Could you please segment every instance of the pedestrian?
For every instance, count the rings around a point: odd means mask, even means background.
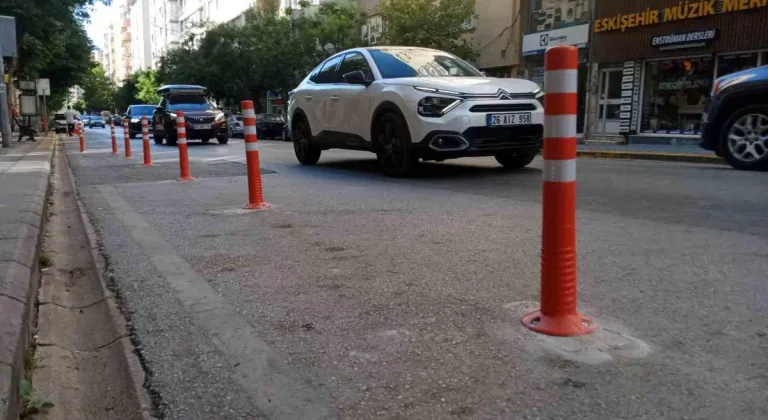
[[[11,132],[15,131],[16,127],[20,127],[20,114],[16,105],[14,104],[11,109],[12,118],[11,119]]]
[[[75,121],[75,113],[73,110],[71,105],[68,105],[68,109],[64,112],[68,129],[68,136],[71,136],[74,131],[76,119]]]

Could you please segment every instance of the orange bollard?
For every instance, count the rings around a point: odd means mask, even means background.
[[[84,137],[84,126],[81,122],[77,127],[78,137],[79,135],[80,153],[85,152],[86,149]]]
[[[124,136],[125,152],[125,158],[132,158],[130,139],[129,119],[125,118],[123,121]]]
[[[253,101],[242,101],[241,105],[243,117],[245,147],[247,164],[248,190],[248,197],[249,201],[245,208],[250,209],[263,209],[267,208],[271,205],[264,201],[262,187],[259,156],[256,129],[256,118]]]
[[[183,111],[178,111],[176,119],[177,135],[177,141],[179,153],[180,175],[179,181],[192,181],[196,178],[191,177],[188,156],[188,148],[186,134],[186,128],[184,115]]]
[[[541,262],[541,286],[540,309],[524,316],[521,322],[528,328],[539,333],[556,336],[573,336],[589,334],[595,330],[596,325],[591,319],[580,314],[577,309],[577,263],[575,217],[576,195],[576,128],[578,101],[577,89],[578,81],[578,49],[573,46],[556,46],[547,49],[545,56],[544,139],[542,156],[544,160],[543,181],[543,212]]]
[[[115,131],[114,120],[110,118],[110,128],[111,136],[112,148],[112,152],[113,154],[117,154],[118,152],[116,136]]]
[[[150,151],[150,147],[148,125],[148,121],[146,116],[142,116],[141,120],[141,124],[143,141],[143,157],[144,161],[143,166],[152,166]]]

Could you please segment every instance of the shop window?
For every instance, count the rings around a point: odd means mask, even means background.
[[[716,77],[720,77],[739,71],[756,67],[758,63],[758,53],[744,53],[740,54],[730,54],[718,56],[718,60]]]
[[[760,65],[763,66],[764,66],[768,65],[768,51],[764,52],[762,52],[761,55]]]
[[[656,61],[646,63],[645,76],[643,91],[643,111],[641,123],[641,131],[647,133],[680,134],[700,134],[701,126],[701,117],[706,99],[710,91],[713,79],[713,60],[708,58],[684,59]]]

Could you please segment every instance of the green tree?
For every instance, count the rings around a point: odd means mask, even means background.
[[[121,85],[116,90],[114,98],[116,111],[121,113],[125,111],[130,105],[143,103],[137,98],[138,92],[136,82],[132,75],[126,78]]]
[[[0,15],[8,15],[16,18],[17,40],[20,54],[14,65],[15,76],[21,80],[33,80],[40,77],[50,79],[52,94],[48,103],[49,109],[55,109],[61,106],[66,99],[69,87],[82,83],[91,68],[91,54],[92,46],[83,27],[84,23],[88,21],[90,7],[97,3],[109,4],[111,0],[28,0],[24,1],[0,1]]]
[[[466,59],[472,59],[477,55],[470,41],[466,35],[474,31],[467,24],[477,17],[474,12],[475,0],[386,0],[378,6],[378,12],[381,16],[385,26],[383,37],[385,44],[427,47],[447,51]]]
[[[104,69],[100,63],[94,63],[90,72],[80,86],[84,91],[83,98],[87,108],[92,111],[102,111],[112,109],[114,102],[114,89],[106,75]]]
[[[160,87],[158,83],[156,71],[152,70],[143,70],[135,72],[133,76],[136,81],[136,87],[137,91],[136,98],[146,104],[157,104],[160,98],[156,91]]]

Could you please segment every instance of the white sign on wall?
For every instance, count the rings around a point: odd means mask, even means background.
[[[563,28],[544,32],[540,32],[526,35],[523,37],[522,54],[525,56],[532,55],[543,54],[548,47],[560,45],[573,45],[579,48],[587,46],[589,37],[590,25],[586,24],[577,26]]]

